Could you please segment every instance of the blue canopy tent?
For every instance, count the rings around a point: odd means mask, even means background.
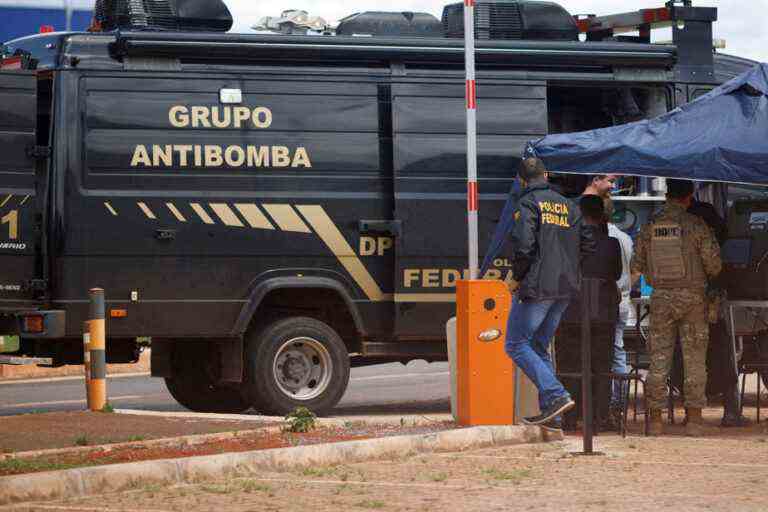
[[[550,135],[528,144],[523,157],[539,157],[551,173],[606,174],[611,173],[649,177],[661,177],[737,183],[768,184],[768,64],[763,63],[691,102],[653,119],[582,132]],[[512,193],[508,200],[485,259],[488,264],[498,253],[514,224],[513,212],[516,208],[516,194]]]
[[[525,156],[536,156],[544,162],[549,171],[588,174],[616,173],[621,174],[728,182],[768,184],[768,64],[760,64],[745,73],[691,102],[653,119],[584,132],[549,135],[527,145]]]

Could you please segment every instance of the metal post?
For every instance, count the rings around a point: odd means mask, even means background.
[[[65,22],[66,31],[68,32],[72,30],[72,14],[73,16],[72,7],[72,0],[64,0],[65,6],[65,17],[66,21]]]
[[[90,322],[86,320],[83,324],[83,338],[84,360],[84,365],[83,363],[84,370],[87,404],[87,408],[90,409],[90,395],[89,391],[90,387],[90,374],[91,370],[90,359]]]
[[[582,382],[581,390],[583,425],[583,454],[593,454],[593,428],[592,405],[592,380],[591,357],[591,296],[592,280],[588,279],[582,279],[581,296],[582,309],[581,334]]]
[[[478,194],[477,171],[476,111],[477,103],[475,72],[474,14],[475,6],[475,0],[464,0],[465,63],[466,81],[466,113],[467,135],[467,183],[468,237],[469,270],[470,280],[478,279]]]
[[[89,407],[91,411],[101,411],[107,405],[106,378],[105,331],[105,306],[104,289],[94,288],[89,291],[90,307],[90,319],[89,324],[90,338],[89,343],[91,372],[88,393]]]

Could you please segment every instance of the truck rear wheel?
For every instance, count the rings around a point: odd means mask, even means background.
[[[251,406],[243,396],[241,389],[237,386],[225,386],[217,385],[207,366],[210,362],[205,347],[194,347],[201,350],[184,350],[184,357],[174,357],[173,376],[165,378],[166,387],[174,399],[183,406],[195,412],[218,413],[241,413]]]
[[[318,414],[326,413],[338,403],[347,388],[350,371],[349,358],[345,344],[340,337],[330,326],[316,319],[305,317],[294,317],[276,321],[253,335],[248,341],[248,365],[250,376],[250,395],[254,408],[260,413],[272,415],[284,415],[298,407],[303,406]]]

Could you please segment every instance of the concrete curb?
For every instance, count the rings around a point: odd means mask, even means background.
[[[255,451],[110,465],[4,477],[0,477],[0,505],[86,496],[100,493],[124,491],[151,484],[166,486],[183,483],[190,483],[233,476],[246,476],[261,470],[278,470],[315,465],[330,465],[401,456],[409,454],[443,451],[459,451],[490,446],[539,442],[548,440],[539,427],[519,426],[483,426],[426,434],[401,436]]]

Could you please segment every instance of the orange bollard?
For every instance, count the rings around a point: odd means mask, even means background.
[[[457,284],[457,315],[456,322],[457,344],[457,410],[458,422],[462,425],[512,425],[515,419],[515,366],[504,350],[505,331],[511,304],[510,294],[505,283],[497,280],[459,280]]]
[[[90,411],[101,411],[107,405],[106,378],[105,325],[105,310],[104,289],[95,288],[90,290],[90,319],[89,324],[90,338],[89,342],[90,362],[90,379],[88,389],[88,403]]]

